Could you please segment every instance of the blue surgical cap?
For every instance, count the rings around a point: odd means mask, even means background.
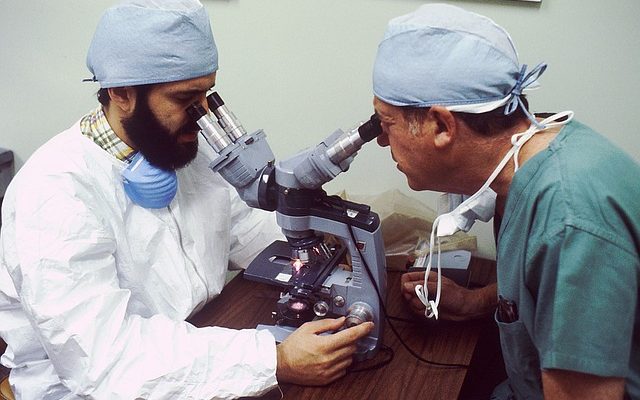
[[[374,95],[385,102],[397,106],[429,107],[436,105],[444,106],[453,111],[477,113],[487,112],[506,104],[505,114],[510,114],[520,105],[525,113],[532,118],[525,109],[520,98],[522,90],[534,83],[547,66],[542,63],[528,73],[526,65],[520,66],[516,50],[509,34],[490,19],[454,6],[442,4],[428,4],[409,14],[392,19],[389,23],[383,39],[378,48],[373,71],[373,87]]]
[[[212,73],[218,69],[218,55],[208,16],[202,4],[197,0],[128,0],[108,9],[100,20],[88,51],[87,60],[87,67],[93,75],[93,81],[99,81],[101,88],[106,88],[178,81],[204,76]]]

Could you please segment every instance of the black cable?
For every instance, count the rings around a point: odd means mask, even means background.
[[[385,352],[388,354],[387,358],[381,361],[369,366],[358,368],[349,368],[347,372],[354,373],[368,371],[378,369],[390,363],[393,359],[395,354],[392,348],[381,343],[379,350],[381,352]]]
[[[415,319],[410,319],[402,317],[392,316],[387,316],[387,319],[394,320],[400,322],[402,322],[414,325],[422,325],[423,323],[419,321],[413,320]]]
[[[384,301],[371,271],[361,251],[358,247],[352,225],[347,223],[350,235],[355,247],[358,252],[367,273],[372,282],[377,295],[386,320],[395,335],[406,350],[415,358],[420,361],[435,367],[448,368],[468,368],[470,365],[454,363],[442,363],[425,359],[418,354],[406,344],[395,327],[391,322],[391,318],[388,316]],[[346,208],[343,201],[339,196],[334,196],[341,200],[340,202],[346,214]]]

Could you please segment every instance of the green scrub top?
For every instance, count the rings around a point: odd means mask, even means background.
[[[573,121],[564,126],[548,148],[528,160],[516,173],[511,185],[497,239],[498,293],[505,298],[514,301],[518,310],[518,319],[510,323],[499,322],[502,348],[510,386],[517,398],[542,398],[541,369],[562,369],[609,377],[626,377],[626,392],[632,398],[640,398],[640,307],[638,303],[640,282],[640,166],[603,137],[580,123]]]

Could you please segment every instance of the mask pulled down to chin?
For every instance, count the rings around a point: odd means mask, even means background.
[[[128,167],[122,172],[123,184],[125,192],[130,199],[135,203],[145,208],[156,209],[167,207],[171,202],[175,196],[177,191],[177,176],[175,171],[169,171],[156,167],[148,162],[141,153],[137,153],[132,160]]]

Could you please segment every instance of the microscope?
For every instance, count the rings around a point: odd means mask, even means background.
[[[246,279],[274,285],[281,289],[281,296],[273,313],[274,325],[259,325],[257,329],[268,329],[280,343],[301,324],[318,318],[346,316],[345,327],[349,327],[372,320],[376,324],[369,336],[359,341],[355,357],[358,361],[370,359],[377,353],[382,339],[384,316],[380,302],[385,300],[386,281],[385,258],[379,218],[368,206],[343,200],[336,196],[329,196],[321,187],[342,172],[346,171],[362,145],[378,136],[381,132],[380,123],[376,116],[349,131],[337,130],[316,146],[302,151],[287,159],[276,162],[263,130],[248,134],[218,94],[214,92],[207,97],[209,112],[196,102],[186,110],[190,117],[197,122],[206,141],[219,156],[209,164],[212,170],[221,174],[237,191],[245,203],[252,207],[275,212],[277,221],[287,240],[274,242],[253,260],[244,273]]]

